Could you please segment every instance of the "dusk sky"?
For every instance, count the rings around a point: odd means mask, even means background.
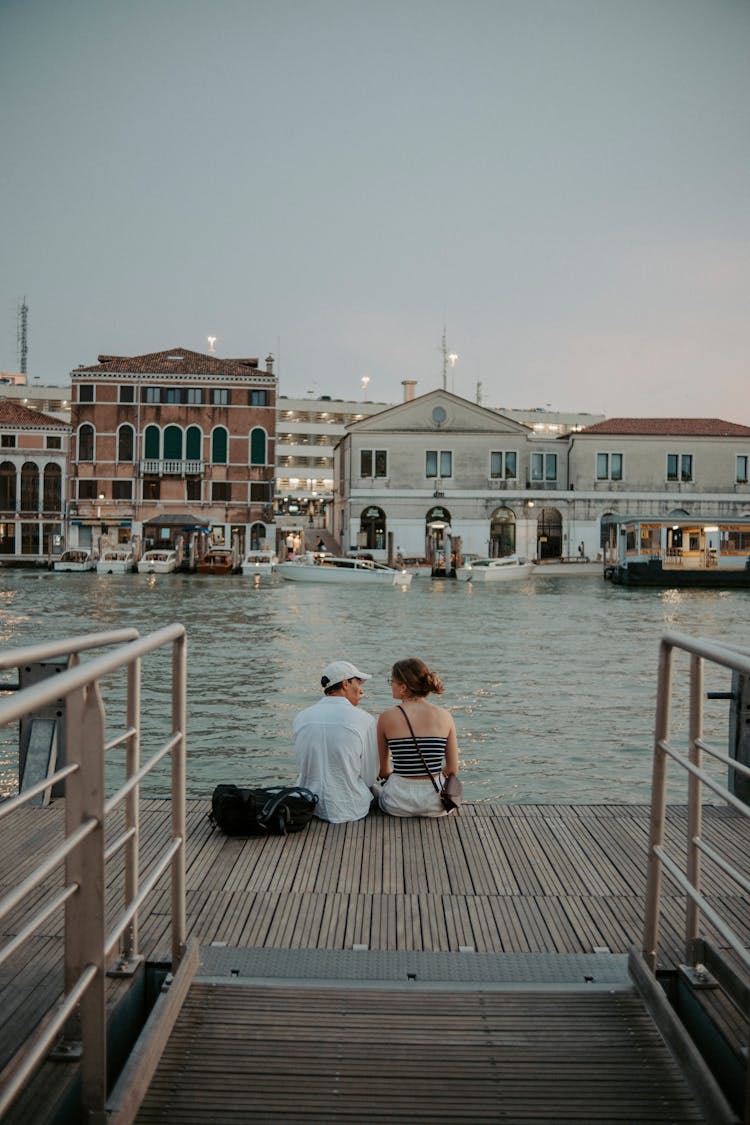
[[[180,346],[206,352],[212,335],[220,356],[277,356],[281,393],[399,401],[402,379],[417,379],[417,394],[442,385],[441,336],[458,356],[448,388],[486,405],[638,416],[712,416],[750,424],[750,5],[744,0],[0,0],[0,371],[17,371],[17,304],[28,299],[28,376],[43,383],[66,383],[72,367],[95,363],[98,353],[133,355]]]

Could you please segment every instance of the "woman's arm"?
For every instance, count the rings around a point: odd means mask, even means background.
[[[458,774],[459,758],[459,753],[455,725],[452,716],[449,716],[450,726],[446,747],[445,764],[445,768],[444,772],[446,776],[450,774]]]
[[[384,713],[378,717],[377,726],[377,737],[379,760],[379,777],[384,780],[388,778],[392,772],[391,760],[385,730]]]

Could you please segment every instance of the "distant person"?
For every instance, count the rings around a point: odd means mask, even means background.
[[[325,552],[326,548],[322,538],[320,538],[316,546],[316,551],[321,552]]]
[[[417,658],[408,658],[394,663],[389,678],[393,697],[398,703],[380,715],[377,724],[380,775],[385,781],[379,796],[379,805],[384,812],[396,816],[439,816],[446,814],[431,777],[442,787],[442,778],[458,773],[458,747],[454,720],[447,710],[427,701],[428,694],[442,694],[444,689],[439,677]],[[415,744],[405,714],[411,724],[419,749]]]
[[[379,767],[375,718],[358,707],[363,695],[363,683],[372,676],[361,672],[351,662],[337,660],[326,667],[321,678],[324,695],[318,702],[298,714],[293,725],[298,771],[297,784],[309,789],[320,797],[315,814],[321,819],[335,823],[360,820],[367,815],[373,803],[371,788],[377,779]]]

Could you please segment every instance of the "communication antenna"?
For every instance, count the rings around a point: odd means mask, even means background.
[[[447,378],[448,366],[453,370],[459,355],[453,353],[448,353],[446,339],[446,326],[444,325],[441,347],[443,359],[442,371],[443,389],[447,391]],[[453,377],[452,384],[451,390],[453,390]]]
[[[25,295],[18,308],[17,321],[17,359],[19,372],[26,375],[27,371],[28,343],[27,341],[28,319],[28,307]]]
[[[476,385],[476,402],[478,405],[482,405],[482,381],[478,381]]]

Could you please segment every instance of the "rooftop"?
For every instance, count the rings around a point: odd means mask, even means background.
[[[750,427],[720,419],[708,418],[612,418],[586,427],[580,432],[584,434],[600,434],[646,436],[708,437],[750,437]]]
[[[129,357],[106,355],[98,355],[98,364],[90,366],[79,366],[73,370],[72,375],[114,373],[135,374],[231,375],[264,374],[258,367],[259,358],[224,358],[211,354],[201,353],[178,347],[158,352]],[[273,361],[270,355],[265,363],[271,366]],[[272,375],[272,371],[268,369],[267,374]]]

